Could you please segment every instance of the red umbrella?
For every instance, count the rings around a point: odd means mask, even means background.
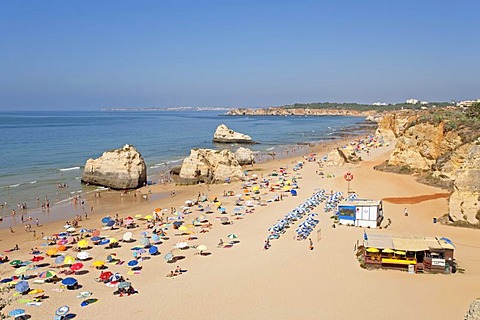
[[[61,238],[63,239],[59,239],[57,242],[57,245],[64,245],[68,243],[68,240],[65,238]]]
[[[45,258],[42,256],[35,256],[30,260],[33,262],[37,262],[42,260]]]
[[[109,271],[106,271],[101,273],[99,278],[103,281],[105,281],[109,279],[113,274],[113,273]]]
[[[92,237],[96,237],[100,236],[100,230],[96,229],[92,232]]]
[[[77,262],[79,263],[76,263],[70,266],[70,269],[73,271],[77,271],[81,269],[82,267],[83,269],[83,263]]]

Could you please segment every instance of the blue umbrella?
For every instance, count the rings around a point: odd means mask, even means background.
[[[108,239],[104,239],[100,241],[99,244],[100,245],[104,245],[110,243],[110,240]]]
[[[145,231],[140,234],[144,237],[147,237],[148,236],[148,232]]]
[[[29,290],[29,285],[27,281],[19,281],[15,286],[15,288],[18,292],[23,293]]]
[[[55,263],[58,264],[63,264],[65,257],[66,256],[60,255],[55,258]]]
[[[132,260],[127,263],[129,265],[127,266],[133,267],[137,265],[138,265],[138,261],[136,260]]]
[[[102,240],[102,238],[97,236],[96,237],[92,237],[91,240],[92,241],[94,242]]]
[[[74,285],[78,282],[77,279],[70,277],[68,277],[64,279],[63,278],[62,283],[63,285],[70,286]]]
[[[89,230],[83,228],[78,231],[81,233],[89,232]]]
[[[115,221],[113,220],[109,220],[111,221],[108,221],[106,225],[109,227],[112,227],[115,223]]]
[[[23,309],[16,309],[12,310],[7,314],[12,317],[16,317],[25,315],[26,311]]]
[[[101,222],[104,224],[107,224],[111,219],[111,218],[107,216],[107,217],[102,218]]]
[[[63,316],[67,314],[68,313],[70,309],[67,305],[63,306],[59,308],[55,311],[55,315],[59,316]]]
[[[149,253],[152,255],[156,254],[157,252],[158,254],[158,247],[154,246],[151,246],[149,249]]]

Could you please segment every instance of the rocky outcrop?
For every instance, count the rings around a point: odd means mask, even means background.
[[[387,114],[377,120],[378,124],[375,134],[377,137],[381,137],[387,141],[392,141],[398,138],[399,136],[405,129],[406,124],[412,119],[412,115],[406,111],[402,113],[393,113]]]
[[[433,169],[433,165],[443,156],[459,147],[462,143],[462,139],[454,131],[445,131],[444,128],[445,123],[443,122],[436,126],[430,123],[422,123],[412,126],[405,130],[398,140],[394,150],[391,155],[388,163],[395,166],[400,165],[406,165],[415,170],[429,170]]]
[[[214,134],[213,141],[213,142],[218,143],[254,143],[254,142],[250,136],[240,133],[234,131],[230,129],[226,126],[226,125],[222,124],[217,127],[217,128]]]
[[[348,163],[356,163],[362,160],[356,154],[355,150],[352,146],[348,145],[346,146],[337,148],[328,153],[325,161],[324,162],[325,167],[333,167],[342,166]]]
[[[461,167],[457,176],[454,181],[454,191],[451,196],[449,203],[449,211],[450,219],[454,221],[464,220],[472,224],[476,224],[480,222],[480,138],[476,143],[472,143],[469,151]]]
[[[110,151],[104,152],[100,158],[94,159],[88,159],[85,165],[82,177],[82,182],[95,185],[103,186],[115,189],[132,189],[141,187],[146,183],[147,175],[147,169],[143,158],[139,152],[132,146],[127,144],[122,148]]]
[[[480,320],[480,299],[477,299],[471,303],[467,312],[464,317],[464,320]]]
[[[179,175],[179,184],[196,184],[201,182],[206,183],[223,183],[229,179],[232,181],[239,180],[244,176],[242,168],[234,154],[228,150],[220,150],[222,151],[207,149],[192,149],[189,157],[184,159]]]
[[[240,165],[249,165],[254,163],[254,158],[255,158],[254,154],[252,150],[248,148],[240,147],[235,153],[235,157],[236,157]]]

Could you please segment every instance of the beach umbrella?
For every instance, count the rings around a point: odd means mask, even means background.
[[[141,219],[142,217],[142,215],[140,214],[136,214],[135,217],[137,219]]]
[[[55,311],[55,315],[59,316],[63,316],[67,314],[68,313],[70,309],[69,307],[65,305],[65,306],[60,307]]]
[[[39,278],[48,279],[55,277],[58,274],[52,270],[47,270],[39,274]]]
[[[71,256],[66,256],[64,260],[64,264],[66,264],[70,265],[74,263],[75,263],[75,258]]]
[[[28,292],[29,295],[33,295],[37,294],[42,293],[45,291],[41,289],[33,289]]]
[[[151,238],[151,240],[155,243],[159,242],[160,241],[160,237],[156,234],[153,234]]]
[[[105,265],[105,262],[100,260],[96,260],[98,261],[94,261],[92,264],[92,266],[96,267],[98,267],[96,268],[101,267]]]
[[[55,263],[61,265],[59,264],[63,264],[65,259],[65,256],[61,255],[57,256],[55,259]]]
[[[141,244],[146,247],[146,246],[150,245],[150,240],[148,238],[144,237],[145,238],[141,238],[140,241]]]
[[[136,260],[131,260],[126,264],[130,267],[134,267],[138,265],[138,261]]]
[[[22,266],[26,266],[32,264],[32,262],[30,261],[23,261],[21,265]]]
[[[118,286],[119,289],[126,289],[131,287],[131,283],[126,281],[123,281],[119,283]]]
[[[158,253],[158,247],[154,246],[151,246],[149,249],[149,254],[153,255],[157,253]]]
[[[183,231],[185,231],[189,229],[187,227],[182,225],[182,226],[179,227],[178,230]]]
[[[18,275],[20,275],[24,273],[28,270],[28,267],[27,266],[23,266],[15,270],[15,274]]]
[[[156,208],[155,207],[154,212],[157,212],[155,213],[161,212],[162,209],[160,208]]]
[[[197,248],[197,250],[201,251],[205,251],[207,248],[207,246],[205,245],[199,245]]]
[[[110,240],[108,239],[103,239],[97,244],[100,245],[104,245],[110,243]]]
[[[10,262],[10,266],[11,265],[15,267],[18,266],[22,264],[22,261],[17,259],[18,260],[14,260]]]
[[[43,256],[35,256],[30,260],[33,262],[37,262],[45,259],[44,258]]]
[[[180,242],[175,245],[176,247],[182,249],[180,248],[185,248],[189,245],[188,244],[187,242]]]
[[[76,231],[76,228],[75,227],[71,227],[65,230],[68,232],[72,232]]]
[[[64,279],[63,278],[62,283],[63,285],[70,286],[74,285],[78,282],[77,279],[76,279],[72,277],[68,277]]]
[[[99,229],[95,229],[94,231],[93,229],[92,236],[92,237],[96,237],[100,236],[100,231]]]
[[[47,250],[46,253],[47,256],[52,256],[57,254],[58,250],[57,248],[51,248]]]
[[[164,257],[165,260],[167,261],[171,261],[173,258],[174,257],[172,253],[170,252],[168,252]]]
[[[90,245],[89,244],[88,240],[84,239],[80,240],[78,243],[78,247],[81,248],[86,248]]]
[[[90,254],[89,253],[85,251],[82,251],[77,254],[77,258],[80,260],[85,260],[89,258],[90,256]]]
[[[118,243],[118,240],[115,238],[110,238],[108,239],[110,243]]]
[[[79,230],[79,233],[86,233],[90,231],[84,228],[83,228]]]
[[[22,293],[23,293],[29,290],[29,285],[27,281],[19,281],[15,286],[16,291]]]
[[[366,251],[370,253],[377,253],[380,251],[376,248],[370,247],[372,248],[367,248]]]
[[[150,220],[154,218],[153,217],[152,215],[148,215],[144,217],[146,220]]]
[[[394,251],[393,250],[389,248],[386,248],[381,251],[384,253],[393,253]]]
[[[113,273],[109,271],[104,271],[106,272],[102,272],[99,277],[100,280],[105,281],[109,280],[110,278],[113,274]]]
[[[221,217],[220,219],[221,223],[227,223],[229,221],[228,217]]]
[[[108,280],[111,282],[116,282],[120,280],[121,280],[122,276],[118,273],[114,273],[116,274],[111,275]]]
[[[59,245],[57,248],[57,250],[62,252],[65,251],[67,250],[65,249],[67,249],[65,245]]]
[[[11,278],[5,278],[1,280],[0,279],[0,283],[8,283],[13,281],[13,279]]]
[[[130,219],[126,218],[125,220],[124,218],[124,223],[125,225],[129,225],[133,223],[133,218]]]
[[[91,240],[93,242],[101,241],[103,239],[101,237],[97,236],[96,237],[92,237]]]
[[[127,232],[123,235],[122,239],[127,242],[131,240],[133,235],[132,232]]]
[[[24,316],[26,313],[27,312],[23,309],[13,309],[15,310],[11,310],[8,314],[10,316],[16,318],[22,316]]]
[[[111,219],[111,217],[107,216],[101,219],[102,224],[107,224]]]
[[[107,227],[111,227],[115,225],[115,221],[114,220],[110,220],[106,225]]]
[[[74,263],[74,264],[70,266],[70,269],[73,271],[77,271],[81,269],[82,267],[83,269],[83,263],[77,262],[79,263]]]
[[[227,234],[227,238],[231,239],[235,239],[239,237],[235,234],[229,234],[228,236]]]

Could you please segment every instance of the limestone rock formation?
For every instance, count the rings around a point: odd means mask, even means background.
[[[82,177],[82,182],[103,186],[115,189],[132,189],[141,187],[146,183],[147,175],[147,169],[143,158],[139,152],[132,146],[128,144],[119,149],[104,152],[100,158],[94,159],[88,159],[85,165]]]
[[[454,191],[450,197],[449,206],[449,213],[450,219],[454,221],[465,220],[472,224],[480,223],[480,139],[475,143],[471,144],[470,150],[454,182]]]
[[[235,157],[236,157],[240,165],[246,165],[253,164],[254,162],[254,158],[255,158],[254,154],[252,150],[248,148],[240,147],[235,153]]]
[[[232,181],[239,180],[244,176],[242,168],[234,154],[228,150],[220,150],[222,151],[207,149],[192,149],[189,157],[184,159],[179,175],[179,184],[195,184],[200,182],[209,183],[222,183],[229,179]]]
[[[355,150],[352,146],[348,145],[347,146],[334,149],[327,155],[327,160],[323,163],[327,167],[331,167],[342,166],[347,163],[356,163],[362,160],[356,154]]]
[[[480,320],[480,299],[477,299],[471,303],[467,312],[464,317],[464,320]]]
[[[449,152],[457,148],[462,144],[462,140],[457,134],[452,131],[445,132],[443,121],[438,126],[428,123],[421,123],[409,128],[400,136],[388,162],[391,165],[406,165],[414,169],[423,170],[430,170],[439,158]]]
[[[387,114],[379,119],[378,120],[378,127],[376,130],[375,135],[379,137],[380,135],[384,140],[388,141],[392,141],[398,138],[399,136],[405,129],[406,124],[414,118],[414,117],[407,112],[398,114],[397,113]]]
[[[217,128],[214,134],[213,141],[213,142],[220,143],[254,143],[254,142],[250,136],[240,133],[234,131],[230,129],[226,126],[226,125],[222,124],[217,127]]]

